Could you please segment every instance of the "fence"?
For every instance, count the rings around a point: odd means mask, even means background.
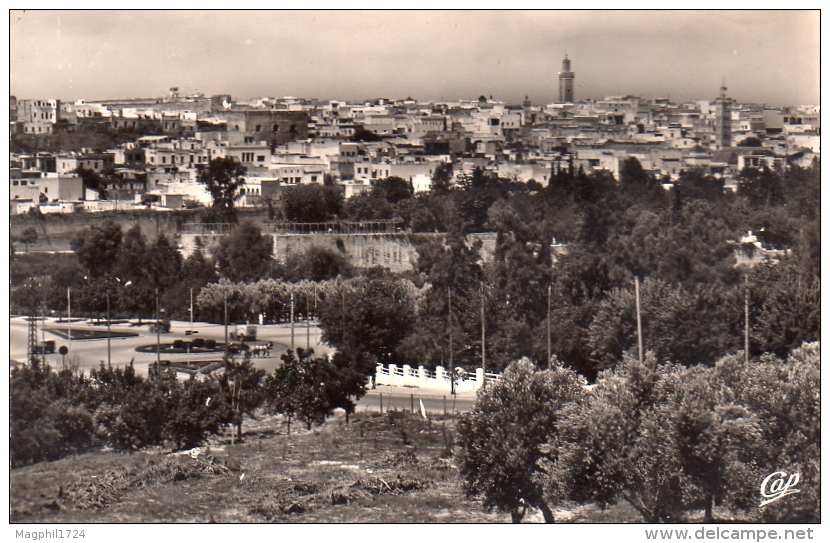
[[[379,385],[404,386],[447,391],[451,386],[451,374],[439,365],[434,372],[421,366],[415,369],[408,365],[398,366],[394,364],[389,364],[388,368],[379,363],[376,368],[375,383]],[[487,381],[497,381],[501,374],[485,373],[482,368],[476,368],[474,372],[470,372],[457,368],[455,373],[456,379],[456,392],[472,392],[477,390]]]

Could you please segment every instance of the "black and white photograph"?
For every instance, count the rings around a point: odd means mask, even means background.
[[[389,537],[406,541],[488,537],[486,524],[556,524],[533,539],[630,538],[638,540],[818,540],[821,528],[820,220],[820,10],[571,10],[375,9],[239,10],[222,9],[9,10],[9,534],[14,540],[63,539],[103,541],[132,536],[218,541],[236,537],[358,539]],[[274,532],[261,524],[347,525]],[[420,525],[388,532],[371,525]],[[437,531],[424,525],[475,525]]]

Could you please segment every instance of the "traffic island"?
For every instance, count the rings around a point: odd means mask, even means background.
[[[141,353],[155,353],[159,352],[163,354],[194,354],[217,353],[224,353],[226,349],[226,344],[222,342],[218,342],[214,340],[198,338],[192,341],[180,340],[176,340],[171,343],[160,343],[157,351],[157,344],[154,343],[137,347],[135,351]],[[233,351],[235,345],[232,344],[230,346]]]
[[[49,332],[63,339],[80,340],[94,340],[112,338],[110,339],[122,338],[139,337],[138,333],[115,330],[111,330],[109,333],[105,330],[83,329],[49,328],[45,328],[45,331]]]

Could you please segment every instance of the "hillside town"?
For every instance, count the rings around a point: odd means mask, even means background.
[[[726,83],[709,98],[677,104],[669,98],[647,99],[629,95],[582,100],[573,92],[576,75],[566,54],[559,77],[558,102],[535,105],[528,96],[521,104],[511,104],[490,96],[447,102],[377,98],[359,103],[291,97],[239,100],[227,94],[183,94],[174,86],[161,98],[64,101],[10,96],[10,215],[28,213],[34,208],[45,214],[141,209],[165,211],[212,205],[211,195],[197,175],[214,158],[232,157],[247,168],[237,205],[242,208],[281,201],[282,192],[302,183],[340,186],[345,199],[370,190],[376,180],[398,177],[410,183],[415,193],[430,191],[437,166],[449,164],[455,182],[479,168],[509,180],[547,184],[552,175],[568,167],[591,174],[604,169],[618,180],[622,163],[633,156],[669,190],[682,172],[697,167],[722,180],[726,189],[736,190],[735,176],[745,168],[780,168],[784,163],[806,167],[820,156],[820,106],[805,105],[788,107],[743,103],[728,96]],[[83,146],[90,141],[100,146]]]

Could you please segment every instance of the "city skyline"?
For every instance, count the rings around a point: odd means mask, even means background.
[[[16,96],[70,101],[162,96],[169,87],[178,87],[182,93],[231,94],[239,100],[277,95],[360,101],[377,97],[452,101],[484,95],[517,104],[527,95],[537,106],[558,100],[558,74],[566,52],[572,61],[576,101],[620,94],[685,101],[716,98],[723,80],[735,100],[785,106],[819,103],[819,11],[391,11],[290,11],[268,12],[170,11],[27,11],[10,11],[10,92]]]

